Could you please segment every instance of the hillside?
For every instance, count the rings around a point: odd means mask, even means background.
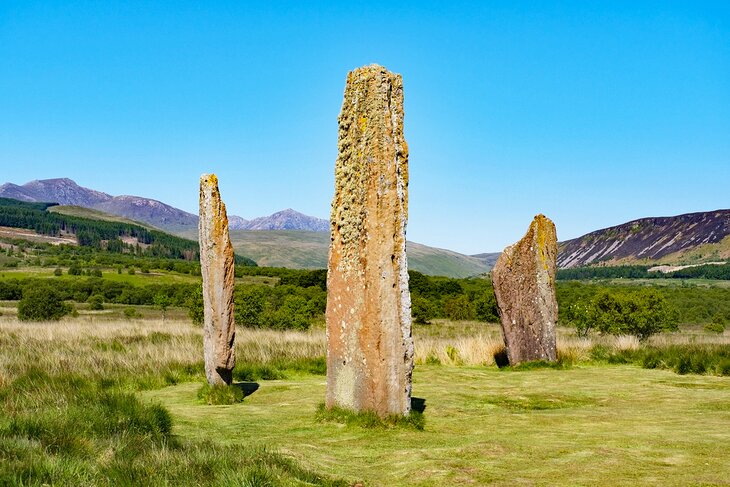
[[[470,256],[479,260],[485,264],[490,271],[494,266],[499,256],[500,256],[501,252],[492,252],[488,253],[477,254]]]
[[[47,211],[70,216],[75,216],[95,220],[125,223],[142,226],[151,229],[157,229],[144,223],[108,213],[98,210],[71,205],[57,205],[48,208]]]
[[[654,217],[635,220],[619,225],[595,231],[581,237],[559,243],[558,267],[569,268],[588,265],[617,265],[639,263],[658,263],[677,264],[705,262],[730,258],[730,210],[715,210],[717,211],[692,213],[669,217]]]
[[[233,245],[237,254],[245,255],[257,262],[259,266],[269,266],[307,269],[326,268],[329,248],[329,234],[324,232],[280,230],[268,231],[255,231],[233,230],[230,234]],[[451,277],[468,277],[488,272],[489,268],[479,259],[447,250],[434,248],[408,241],[408,256],[409,268],[430,275],[441,275]],[[189,232],[182,234],[188,238],[195,238],[196,233]]]
[[[198,243],[132,222],[108,217],[99,219],[97,215],[90,219],[88,214],[82,216],[78,213],[88,213],[88,210],[81,210],[71,207],[61,211],[48,211],[49,207],[56,206],[50,203],[27,202],[0,197],[0,227],[6,227],[4,234],[6,238],[19,238],[38,241],[37,236],[53,237],[50,243],[70,243],[74,241],[80,246],[113,253],[123,253],[175,259],[198,260]],[[24,237],[18,229],[27,231]]]

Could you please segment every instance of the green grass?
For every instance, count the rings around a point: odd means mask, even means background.
[[[124,268],[121,274],[114,268],[102,268],[102,277],[113,282],[122,282],[134,285],[160,284],[201,283],[201,277],[169,271],[155,269],[147,273],[142,273],[138,268],[132,276]],[[67,275],[68,268],[62,268],[63,276],[54,276],[55,268],[23,266],[16,269],[14,268],[0,269],[0,279],[46,278],[67,280],[76,279],[86,279],[90,276],[77,276]],[[273,286],[280,278],[264,276],[243,276],[236,279],[236,284],[260,284]]]
[[[231,405],[236,403],[243,402],[245,395],[243,389],[234,385],[209,385],[207,382],[199,388],[197,395],[202,402],[209,405]]]
[[[0,484],[7,485],[321,485],[347,485],[303,468],[290,458],[262,447],[250,447],[242,444],[226,446],[206,440],[193,441],[178,438],[171,434],[173,420],[168,411],[160,405],[141,401],[133,394],[117,391],[72,374],[50,375],[34,368],[0,391],[0,410],[3,414],[0,425]]]
[[[610,363],[633,363],[649,369],[669,369],[680,375],[689,374],[704,374],[730,377],[730,345],[716,344],[679,344],[660,347],[654,346],[645,347],[634,350],[608,351],[601,347],[594,347],[592,354],[596,359],[605,360]]]
[[[194,276],[187,274],[157,270],[146,273],[137,270],[134,275],[129,275],[125,269],[120,275],[116,269],[110,269],[102,269],[102,278],[115,282],[123,282],[135,285],[158,284],[195,283],[202,281],[200,276]],[[55,268],[45,267],[21,267],[17,269],[4,269],[0,271],[0,279],[48,278],[53,279],[69,280],[78,279],[86,279],[90,276],[77,276],[67,275],[68,268],[63,268],[63,276],[54,276],[54,272]]]
[[[609,357],[625,357],[613,340],[598,342],[603,348],[573,340],[565,350],[570,368],[528,367],[505,369],[490,366],[418,365],[414,371],[413,401],[425,413],[393,421],[342,410],[324,411],[321,404],[325,394],[324,332],[316,330],[308,333],[237,329],[235,384],[246,396],[243,402],[202,398],[197,395],[203,382],[202,331],[186,322],[153,320],[116,321],[69,320],[56,323],[20,323],[4,315],[0,320],[0,485],[47,484],[68,485],[349,485],[362,480],[367,485],[718,485],[730,478],[730,467],[723,454],[730,437],[730,377],[676,373],[669,369],[643,369],[640,352],[625,365]],[[672,338],[677,343],[654,343],[671,358],[689,351],[692,363],[722,355],[724,336],[690,333]],[[416,348],[431,339],[416,331]],[[480,340],[492,340],[493,324]],[[451,342],[465,352],[469,347],[460,340]],[[685,341],[714,340],[702,346]],[[639,352],[653,349],[642,344]]]
[[[407,415],[392,415],[382,418],[372,411],[356,412],[344,408],[336,407],[326,408],[324,403],[320,403],[317,407],[315,416],[316,420],[323,423],[328,422],[337,423],[349,426],[356,426],[361,428],[376,429],[405,428],[409,428],[417,430],[423,430],[425,426],[425,418],[422,412],[418,411],[412,411]]]
[[[264,444],[276,447],[301,460],[305,466],[336,477],[365,481],[365,485],[720,485],[730,479],[730,466],[722,453],[730,438],[730,379],[706,376],[680,376],[668,371],[642,369],[632,366],[599,366],[577,367],[566,370],[539,369],[505,375],[495,368],[438,366],[418,366],[414,373],[414,395],[425,399],[427,422],[423,431],[406,428],[366,428],[345,426],[340,422],[318,422],[317,409],[324,396],[325,380],[314,376],[266,382],[242,404],[213,409],[199,403],[195,395],[197,384],[184,384],[142,394],[146,400],[163,402],[175,420],[174,433],[191,440],[214,437],[222,444],[234,444],[244,437],[252,445]]]

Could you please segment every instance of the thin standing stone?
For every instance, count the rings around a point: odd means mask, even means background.
[[[217,177],[213,174],[203,174],[200,180],[200,200],[199,237],[201,270],[203,281],[204,319],[204,356],[206,376],[209,384],[230,384],[232,380],[232,371],[235,365],[234,341],[235,337],[234,310],[234,287],[235,283],[234,262],[234,252],[230,241],[227,215],[225,206],[220,197]]]

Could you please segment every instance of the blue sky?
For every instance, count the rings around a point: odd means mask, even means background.
[[[337,120],[347,71],[375,62],[403,75],[405,94],[405,133],[410,149],[410,217],[407,236],[415,241],[468,253],[498,251],[522,236],[534,214],[542,212],[555,220],[560,240],[643,216],[660,216],[730,207],[730,2],[609,1],[603,2],[332,2],[0,2],[0,183],[67,176],[79,184],[112,193],[148,196],[196,213],[198,178],[202,172],[217,172],[229,212],[251,219],[288,207],[326,219],[332,195],[334,162],[337,154]]]

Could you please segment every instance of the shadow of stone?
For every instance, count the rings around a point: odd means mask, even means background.
[[[243,393],[245,398],[258,390],[260,386],[257,382],[239,382],[231,384],[232,387],[236,387],[240,389]]]
[[[426,408],[426,399],[423,398],[411,397],[411,409],[420,413],[424,412]]]
[[[502,349],[494,354],[494,359],[495,363],[498,367],[499,368],[503,368],[509,366],[509,362],[508,357],[506,350]]]

